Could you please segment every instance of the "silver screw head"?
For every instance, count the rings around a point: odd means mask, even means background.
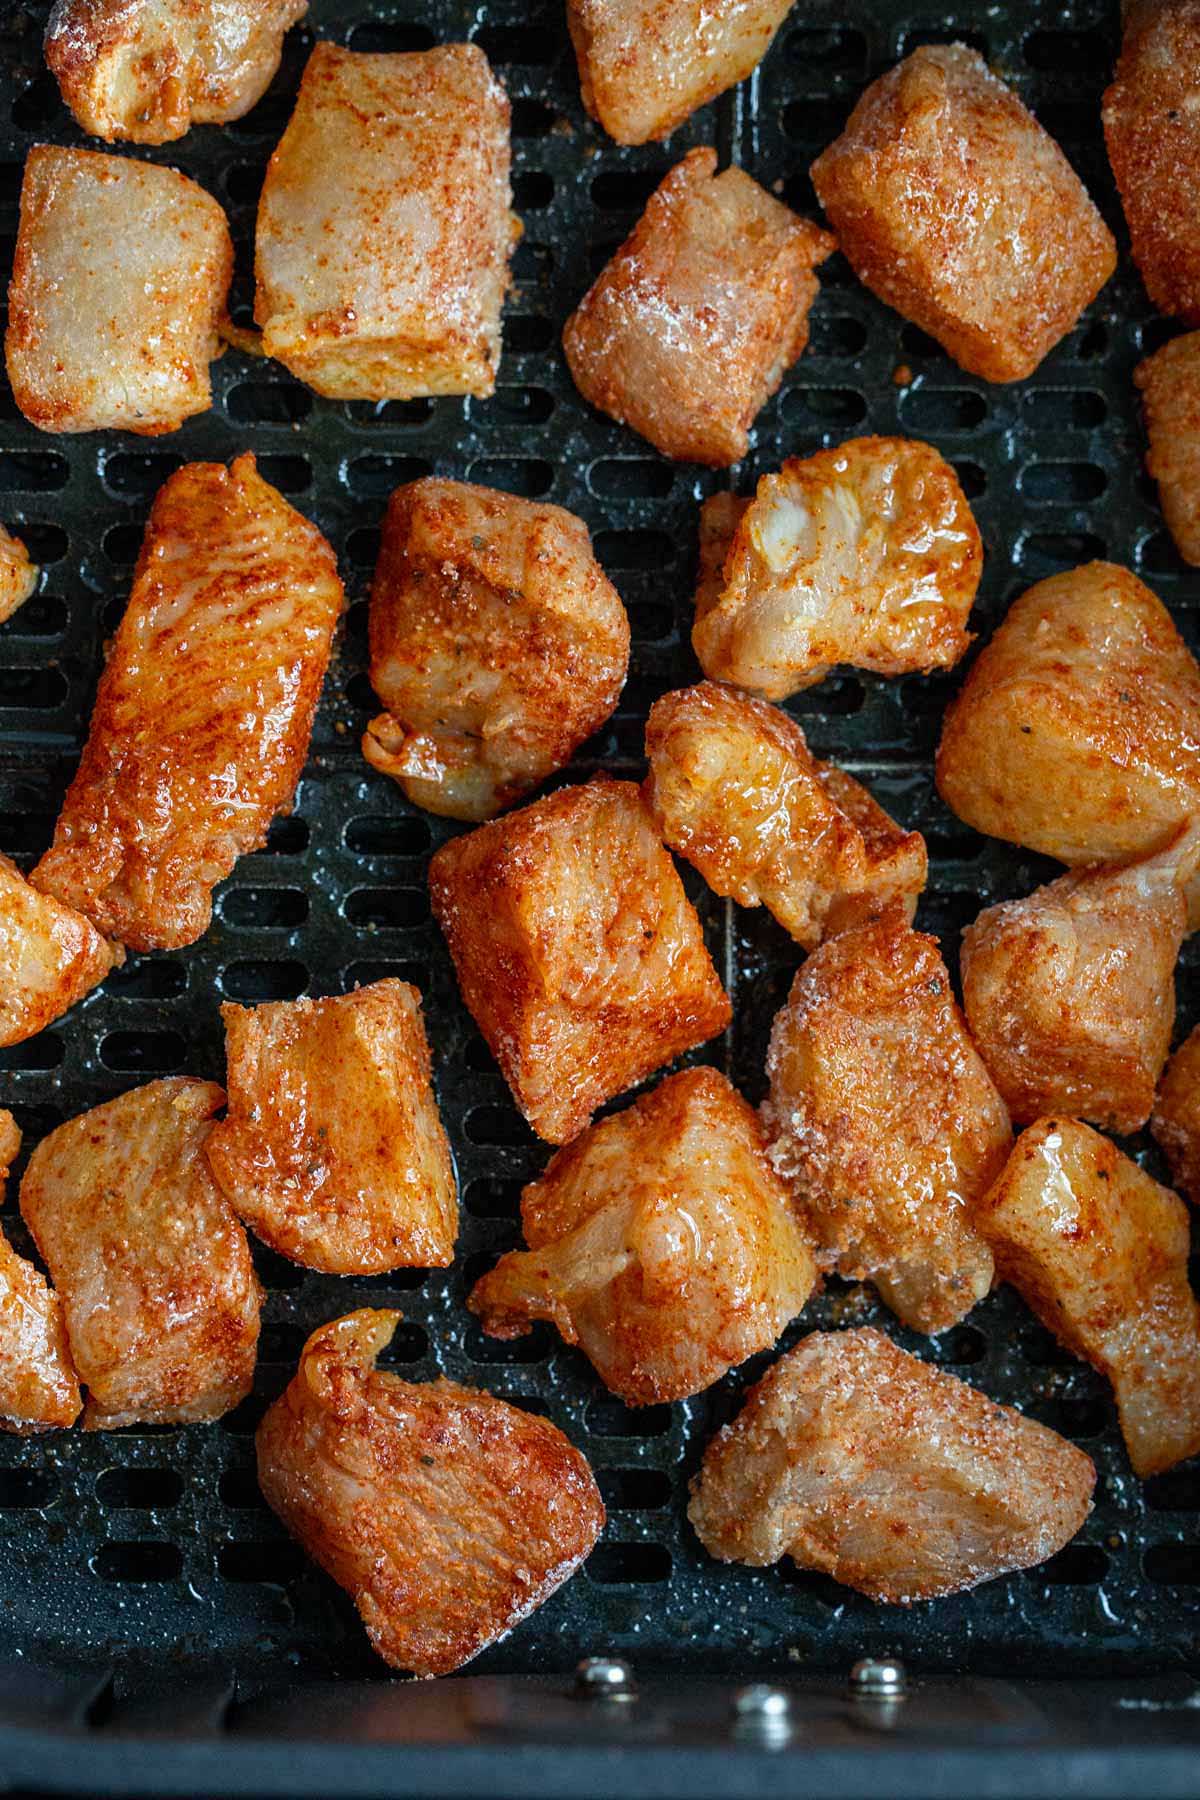
[[[576,1687],[579,1692],[589,1697],[626,1700],[634,1698],[633,1672],[627,1663],[619,1659],[592,1655],[581,1660],[576,1667]]]
[[[760,1722],[770,1725],[778,1725],[788,1718],[791,1708],[791,1696],[784,1690],[766,1683],[752,1683],[740,1688],[734,1693],[732,1701],[733,1712],[738,1719],[745,1722]]]
[[[894,1658],[864,1658],[855,1663],[850,1674],[851,1689],[858,1696],[874,1699],[899,1699],[905,1694],[907,1687],[907,1674],[902,1661]]]

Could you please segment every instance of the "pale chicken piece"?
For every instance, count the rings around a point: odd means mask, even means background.
[[[871,85],[859,99],[841,136],[823,152],[811,168],[813,184],[849,263],[867,287],[938,341],[959,366],[992,382],[1026,378],[1072,327],[1113,273],[1117,259],[1115,242],[1067,158],[1016,95],[972,48],[954,45],[922,46]]]
[[[361,743],[367,762],[397,780],[410,800],[436,813],[476,821],[489,817],[523,796],[563,764],[610,717],[624,682],[629,658],[630,626],[619,596],[596,561],[586,524],[566,509],[466,483],[429,477],[396,489],[389,502],[372,586],[369,616],[372,684],[388,710],[372,721]]]
[[[998,1275],[1014,1285],[1034,1312],[1067,1349],[1092,1364],[1113,1386],[1123,1436],[1134,1470],[1143,1480],[1200,1451],[1200,1308],[1188,1282],[1189,1214],[1184,1203],[1088,1126],[1072,1119],[1052,1116],[1021,1133],[1003,1173],[977,1209],[977,1223],[993,1247]]]
[[[0,624],[13,615],[36,590],[40,571],[30,560],[24,543],[0,525]]]
[[[1090,1512],[1096,1473],[1090,1458],[1058,1434],[900,1349],[881,1332],[867,1328],[807,1336],[752,1389],[740,1414],[711,1441],[694,1484],[688,1518],[712,1556],[761,1568],[789,1555],[800,1567],[818,1570],[880,1602],[904,1605],[948,1595],[1047,1560],[1075,1536]]]
[[[224,123],[244,116],[262,96],[279,66],[284,34],[307,10],[307,0],[55,0],[45,33],[45,57],[80,128],[104,139],[156,145],[183,137],[193,123]]]
[[[606,1517],[588,1462],[555,1426],[488,1393],[443,1379],[413,1385],[374,1365],[401,1317],[396,1311],[360,1310],[322,1326],[308,1338],[294,1379],[262,1419],[256,1438],[258,1477],[265,1500],[314,1560],[352,1596],[374,1649],[392,1666],[426,1678],[450,1673],[513,1630],[566,1582],[593,1548]]]
[[[715,893],[746,906],[764,905],[805,949],[899,900],[910,923],[928,868],[921,834],[903,832],[852,777],[812,758],[799,725],[776,707],[726,687],[707,682],[660,697],[651,710],[645,731],[649,773],[643,792],[667,844],[697,867]]]
[[[1173,1180],[1195,1204],[1200,1205],[1200,1026],[1197,1026],[1171,1056],[1164,1074],[1151,1122],[1152,1133],[1167,1157]]]
[[[1015,1121],[1025,1124],[1051,1112],[1075,1116],[1125,1136],[1147,1123],[1170,1042],[1175,1014],[1174,971],[1188,921],[1184,889],[1200,865],[1200,817],[1163,850],[1119,868],[1082,869],[1062,877],[1024,898],[986,909],[964,933],[961,956],[964,1011],[980,1052]]]
[[[750,498],[723,491],[704,499],[700,507],[696,588],[694,598],[696,625],[719,603],[723,587],[724,566],[739,523],[751,502]]]
[[[429,874],[433,910],[448,940],[462,994],[527,1120],[543,1140],[565,1144],[586,1126],[597,1107],[727,1027],[732,1011],[704,943],[702,927],[635,784],[599,776],[584,785],[569,788],[443,844],[431,860]]]
[[[262,348],[320,393],[334,398],[375,400],[437,394],[491,395],[501,352],[500,310],[508,283],[508,259],[520,228],[510,210],[510,104],[480,48],[452,43],[419,53],[356,54],[325,42],[317,44],[306,67],[292,118],[268,165],[257,218],[255,319],[262,330]]]
[[[719,597],[698,611],[691,638],[704,673],[778,701],[821,680],[839,663],[891,676],[953,666],[972,641],[965,627],[982,571],[980,533],[954,471],[932,446],[910,439],[866,436],[785,464],[759,481],[755,497],[741,515],[724,561]],[[709,518],[706,557],[715,561],[715,521]]]
[[[176,170],[122,156],[37,144],[27,157],[21,194],[20,222],[10,284],[5,356],[14,399],[26,419],[43,431],[71,433],[115,428],[150,436],[170,432],[211,405],[210,363],[222,352],[219,332],[234,260],[225,212],[205,190]]]
[[[0,1230],[0,1430],[22,1435],[73,1425],[82,1407],[79,1385],[70,1357],[61,1303],[36,1267],[15,1252]],[[0,1190],[20,1149],[21,1133],[11,1112],[0,1110]]]
[[[802,1310],[818,1279],[815,1265],[785,1188],[771,1169],[756,1114],[721,1074],[703,1067],[669,1077],[625,1112],[597,1123],[556,1154],[541,1177],[522,1192],[522,1219],[528,1250],[509,1253],[476,1284],[467,1303],[490,1336],[510,1338],[526,1334],[538,1318],[552,1321],[568,1343],[580,1345],[609,1389],[633,1406],[680,1400],[705,1389],[745,1358],[772,1346],[787,1323]]]
[[[210,1169],[239,1217],[273,1249],[307,1267],[334,1274],[373,1274],[404,1267],[444,1267],[451,1264],[458,1222],[455,1171],[431,1086],[431,1063],[417,988],[389,978],[340,997],[221,1008],[226,1036],[228,1115],[214,1126],[205,1146]]]
[[[1200,326],[1200,226],[1195,199],[1200,186],[1200,4],[1195,0],[1156,0],[1130,10],[1113,83],[1104,94],[1102,116],[1108,153],[1130,233],[1132,253],[1150,297],[1159,310]]]
[[[1129,571],[1111,563],[1094,562],[1040,582],[1019,598],[977,660],[945,717],[936,765],[937,789],[954,812],[979,831],[1046,853],[1072,866],[1123,861],[1163,846],[1200,808],[1200,670],[1161,601]],[[1200,926],[1200,878],[1188,885],[1189,925]]]
[[[121,948],[108,943],[83,915],[61,901],[32,887],[10,859],[0,854],[0,1047],[18,1043],[38,1033],[104,980],[110,970],[125,959]]]
[[[127,606],[101,676],[84,754],[59,816],[52,845],[30,876],[35,886],[83,912],[104,934],[138,950],[178,948],[199,939],[211,920],[211,888],[231,871],[238,857],[263,845],[274,816],[290,809],[344,597],[333,553],[325,538],[260,477],[248,452],[231,464],[192,463],[172,475],[155,497]]]
[[[1200,566],[1200,331],[1174,339],[1138,365],[1133,379],[1141,392],[1149,441],[1146,468],[1157,484],[1166,525],[1182,558],[1193,566]],[[1200,314],[1200,262],[1198,258],[1197,309]]]
[[[567,20],[578,63],[583,107],[617,143],[632,145],[666,137],[694,111],[750,75],[767,52],[776,31],[791,9],[792,0],[568,0]]]
[[[109,1429],[133,1423],[203,1422],[217,1418],[241,1402],[252,1386],[262,1297],[244,1231],[210,1176],[204,1154],[213,1117],[226,1101],[220,1086],[181,1076],[154,1081],[69,1121],[38,1144],[21,1185],[20,1208],[62,1300],[71,1355],[88,1393],[85,1429]]]
[[[819,289],[814,269],[835,250],[834,238],[777,201],[742,170],[731,166],[718,175],[716,151],[698,147],[669,172],[648,202],[642,217],[569,318],[562,337],[574,383],[591,404],[631,427],[666,455],[718,467],[737,462],[746,454],[752,422],[809,341],[808,313]]]
[[[876,920],[828,940],[802,966],[773,1027],[767,1061],[770,1089],[763,1111],[772,1162],[791,1190],[817,1248],[818,1262],[851,1279],[869,1279],[903,1322],[922,1332],[939,1332],[960,1320],[991,1288],[992,1254],[974,1227],[973,1208],[1002,1168],[1012,1141],[1007,1112],[966,1029],[935,939],[911,930],[898,907]]]

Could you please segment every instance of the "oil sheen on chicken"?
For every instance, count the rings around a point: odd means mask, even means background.
[[[79,1383],[70,1359],[61,1302],[34,1265],[15,1252],[0,1230],[0,1430],[22,1435],[73,1425],[81,1409]],[[7,1180],[8,1172],[20,1149],[21,1134],[11,1113],[0,1109],[0,1189]]]

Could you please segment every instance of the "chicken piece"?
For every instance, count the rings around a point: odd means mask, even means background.
[[[45,57],[80,128],[109,142],[119,139],[157,145],[183,137],[193,123],[224,123],[244,116],[262,96],[279,66],[284,34],[307,10],[307,0],[54,0],[45,36]]]
[[[10,287],[5,355],[14,398],[23,415],[41,431],[70,433],[119,428],[145,436],[170,432],[211,405],[210,362],[222,352],[218,329],[233,268],[232,242],[223,210],[205,190],[174,169],[86,150],[39,144],[28,153],[21,194],[20,222]]]
[[[697,579],[694,600],[696,625],[719,603],[724,584],[724,566],[738,526],[751,502],[749,498],[722,491],[704,500],[700,506]]]
[[[1165,521],[1180,555],[1190,564],[1200,567],[1200,331],[1172,340],[1137,366],[1133,377],[1142,397],[1149,443],[1146,467],[1157,484]],[[1197,304],[1200,308],[1200,264],[1198,260]]]
[[[1123,45],[1114,80],[1104,95],[1102,113],[1106,145],[1130,233],[1132,253],[1151,299],[1159,310],[1200,326],[1200,230],[1194,201],[1200,182],[1200,6],[1196,0],[1163,0],[1134,9],[1126,18]]]
[[[634,429],[667,456],[720,467],[739,461],[748,450],[750,425],[809,341],[808,313],[819,289],[813,269],[835,250],[833,238],[774,199],[743,170],[731,166],[718,176],[715,150],[694,148],[664,177],[636,226],[568,319],[562,340],[575,385],[591,404]]]
[[[630,630],[622,602],[594,557],[584,521],[561,508],[466,483],[429,477],[396,489],[388,506],[370,598],[371,680],[388,710],[372,721],[361,743],[367,762],[397,780],[412,803],[451,817],[479,821],[510,805],[567,762],[575,748],[600,727],[615,707],[628,667]]]
[[[262,1296],[243,1229],[212,1180],[203,1154],[212,1119],[226,1098],[217,1084],[180,1076],[151,1082],[67,1122],[38,1144],[19,1192],[21,1210],[62,1299],[72,1359],[88,1391],[84,1429],[109,1429],[136,1423],[209,1422],[230,1410],[249,1392],[253,1380]]]
[[[701,924],[634,784],[599,775],[441,845],[429,863],[432,908],[445,933],[464,997],[522,1112],[538,1135],[555,1145],[568,1142],[582,1130],[597,1107],[727,1027],[731,1008],[705,946]]]
[[[377,400],[446,393],[491,395],[501,352],[500,312],[508,281],[508,258],[520,228],[510,210],[509,102],[480,48],[453,43],[413,54],[356,54],[325,42],[317,44],[304,72],[294,114],[269,164],[257,214],[255,315],[265,350],[323,396]]]
[[[1123,1435],[1135,1473],[1145,1479],[1200,1451],[1200,1308],[1188,1283],[1189,1217],[1184,1203],[1088,1126],[1072,1119],[1050,1116],[1022,1132],[1001,1176],[977,1208],[977,1224],[993,1247],[998,1275],[1013,1284],[1039,1318],[1069,1351],[1092,1364],[1113,1386]]]
[[[14,1251],[0,1230],[0,1430],[23,1435],[73,1424],[82,1409],[79,1384],[70,1360],[61,1303],[37,1269]],[[0,1190],[20,1149],[21,1133],[11,1112],[0,1110]]]
[[[22,541],[0,525],[0,624],[13,615],[36,590],[40,570],[31,561]]]
[[[1152,1133],[1167,1157],[1173,1180],[1195,1204],[1200,1205],[1200,1028],[1199,1024],[1169,1059],[1151,1121]]]
[[[1111,276],[1117,261],[1115,242],[1066,157],[1016,95],[973,49],[958,44],[921,47],[869,87],[856,104],[843,133],[811,166],[812,181],[846,258],[867,287],[938,341],[959,366],[990,381],[1004,382],[1026,378],[1072,327]]]
[[[707,682],[660,697],[651,710],[645,731],[649,774],[643,793],[667,844],[697,868],[715,892],[750,907],[765,904],[782,926],[808,950],[825,936],[863,921],[892,900],[899,901],[910,923],[927,874],[927,857],[920,833],[902,831],[853,778],[812,758],[799,725],[773,705]]]
[[[1200,807],[1200,670],[1158,598],[1126,569],[1102,561],[1039,582],[1014,603],[946,713],[936,764],[937,789],[954,812],[979,831],[1046,853],[1072,866],[1124,861],[1163,846]],[[1200,878],[1188,888],[1189,928],[1200,926]]]
[[[707,1067],[670,1076],[626,1111],[597,1123],[553,1157],[542,1177],[522,1192],[522,1219],[528,1250],[509,1253],[474,1288],[467,1303],[491,1337],[523,1336],[537,1318],[551,1320],[569,1344],[580,1344],[606,1385],[631,1406],[673,1401],[701,1392],[747,1357],[772,1346],[787,1323],[804,1308],[817,1280],[816,1268],[786,1190],[770,1168],[757,1116],[723,1076]]]
[[[239,855],[262,847],[273,817],[290,809],[343,600],[334,554],[323,536],[260,477],[248,452],[231,464],[192,463],[171,476],[154,500],[127,607],[101,677],[85,750],[56,826],[54,842],[31,874],[33,885],[83,912],[104,934],[138,950],[177,948],[195,942],[211,922],[211,887],[230,873]]]
[[[454,1168],[431,1085],[431,1063],[417,988],[389,978],[340,997],[221,1009],[226,1031],[228,1116],[214,1127],[205,1147],[210,1169],[237,1214],[273,1249],[303,1265],[333,1274],[373,1274],[403,1267],[449,1267],[458,1228]]]
[[[961,1319],[991,1288],[992,1256],[973,1226],[973,1207],[1002,1169],[1012,1138],[1006,1110],[967,1032],[934,938],[912,931],[898,907],[878,919],[826,941],[800,969],[773,1027],[767,1062],[770,1091],[762,1110],[772,1163],[791,1189],[816,1244],[819,1262],[852,1279],[870,1279],[903,1322],[922,1332],[940,1332]]]
[[[965,627],[983,567],[980,533],[952,467],[930,445],[902,438],[864,437],[801,459],[788,459],[777,474],[764,476],[738,523],[725,559],[719,598],[698,612],[691,639],[704,673],[778,701],[823,679],[840,662],[891,676],[954,665],[972,641]]]
[[[83,915],[58,900],[33,888],[10,859],[0,854],[0,1046],[9,1046],[36,1035],[105,979],[110,970],[125,959],[120,947],[109,944]]]
[[[966,1590],[996,1577],[1043,1562],[1073,1538],[1090,1513],[1096,1470],[1087,1456],[1056,1433],[900,1349],[881,1332],[867,1328],[807,1336],[752,1389],[740,1414],[711,1441],[694,1484],[689,1518],[708,1551],[721,1560],[766,1566],[789,1554],[799,1566],[821,1571],[877,1601],[905,1605]]]
[[[567,1581],[595,1545],[606,1518],[589,1464],[555,1426],[488,1393],[443,1379],[413,1385],[374,1365],[401,1317],[398,1312],[362,1309],[322,1326],[307,1339],[296,1376],[263,1418],[256,1439],[259,1481],[266,1501],[306,1550],[353,1598],[374,1649],[392,1666],[426,1678],[450,1673],[510,1632]]]

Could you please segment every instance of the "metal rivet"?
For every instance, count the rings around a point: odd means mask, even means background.
[[[581,1659],[576,1668],[576,1686],[578,1691],[589,1698],[627,1700],[634,1698],[633,1674],[630,1666],[622,1660],[597,1656]]]
[[[865,1658],[855,1663],[850,1674],[850,1683],[855,1695],[867,1698],[899,1699],[906,1693],[907,1677],[905,1667],[898,1658]]]
[[[765,1683],[753,1683],[739,1689],[734,1693],[732,1703],[733,1710],[738,1719],[746,1722],[755,1721],[775,1725],[785,1720],[790,1713],[791,1697],[786,1691]]]

